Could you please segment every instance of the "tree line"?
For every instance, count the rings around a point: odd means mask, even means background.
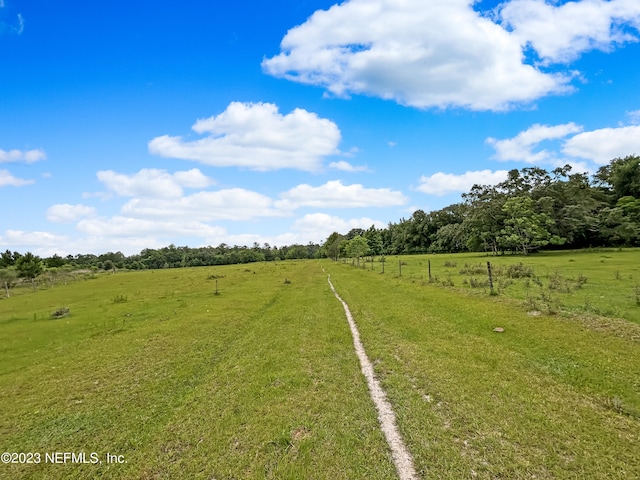
[[[494,254],[509,252],[527,255],[540,249],[572,249],[599,246],[617,247],[624,246],[640,246],[640,157],[634,155],[615,159],[591,176],[584,173],[573,173],[569,165],[549,171],[536,167],[510,170],[506,180],[496,185],[474,185],[469,192],[462,195],[462,201],[428,213],[421,210],[415,211],[410,218],[391,223],[385,228],[353,229],[344,235],[334,231],[324,242],[322,252],[328,258],[348,257],[356,259],[366,255],[377,255],[423,253],[452,253],[468,251],[484,251]]]
[[[363,256],[420,253],[453,253],[467,251],[484,251],[494,254],[509,252],[527,254],[543,248],[570,249],[598,246],[640,246],[640,157],[634,155],[615,159],[601,168],[591,177],[584,173],[572,173],[569,164],[549,172],[537,166],[511,170],[506,180],[496,185],[474,185],[469,192],[462,195],[462,201],[428,213],[422,210],[415,211],[410,218],[387,224],[388,228],[353,229],[344,235],[334,231],[321,246],[313,243],[280,247],[254,243],[252,247],[223,244],[197,248],[169,246],[157,249],[144,249],[139,254],[127,256],[120,252],[109,252],[101,255],[81,254],[64,257],[57,255],[42,259],[30,252],[23,254],[7,250],[0,254],[0,284],[9,296],[9,288],[21,278],[34,284],[35,279],[46,273],[53,283],[56,277],[66,278],[69,272],[77,270],[91,271],[124,269],[135,270],[221,265],[292,259],[349,257],[358,263]]]
[[[53,283],[60,279],[64,281],[75,271],[114,271],[118,269],[138,270],[222,265],[269,261],[316,258],[319,254],[321,246],[314,243],[304,245],[298,244],[280,247],[254,243],[252,247],[240,246],[232,246],[222,243],[216,247],[210,246],[197,248],[169,246],[157,249],[144,249],[138,254],[127,256],[120,252],[109,252],[101,255],[89,254],[70,255],[63,257],[56,254],[43,259],[29,252],[22,254],[16,251],[12,252],[8,249],[0,254],[0,285],[5,291],[5,296],[10,297],[10,288],[21,280],[35,285],[35,279],[44,277]]]

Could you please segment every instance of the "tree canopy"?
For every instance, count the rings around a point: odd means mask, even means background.
[[[326,256],[337,259],[338,254],[347,256],[346,243],[357,234],[366,240],[372,253],[379,255],[405,253],[483,251],[494,253],[509,252],[526,254],[544,248],[582,248],[592,246],[640,246],[640,157],[634,155],[615,159],[591,177],[584,173],[573,173],[569,164],[549,172],[539,167],[529,167],[509,172],[506,180],[496,185],[474,185],[469,192],[462,194],[462,202],[429,212],[417,209],[408,220],[403,218],[383,229],[377,229],[373,226],[367,231],[356,232],[352,231],[345,235],[335,232],[326,240],[323,251]]]

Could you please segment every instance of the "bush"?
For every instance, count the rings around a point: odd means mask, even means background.
[[[534,270],[533,268],[522,263],[514,264],[508,266],[506,272],[506,276],[509,278],[529,278],[534,277]]]

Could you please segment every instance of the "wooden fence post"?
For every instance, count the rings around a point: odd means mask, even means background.
[[[431,268],[431,264],[429,259],[428,262],[428,274],[429,282],[432,282]]]
[[[494,292],[493,281],[491,265],[489,261],[487,261],[487,265],[488,275],[490,290],[491,294],[495,293]]]
[[[399,260],[399,275],[401,278],[402,274],[402,262],[403,261]]]

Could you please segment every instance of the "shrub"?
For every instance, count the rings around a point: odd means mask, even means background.
[[[521,263],[509,265],[506,271],[506,276],[510,278],[530,278],[534,276],[534,269],[530,266],[525,265]]]

